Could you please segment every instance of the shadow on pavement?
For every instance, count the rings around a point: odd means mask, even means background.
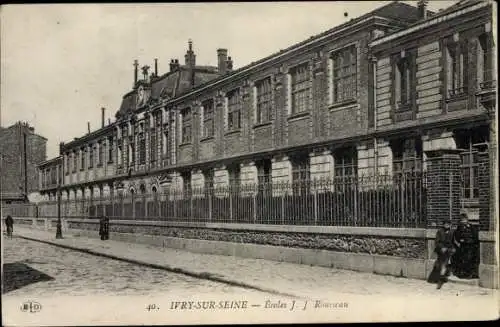
[[[54,280],[54,278],[37,270],[32,268],[24,263],[18,262],[13,263],[7,263],[3,264],[3,285],[2,294],[7,293],[34,283]]]

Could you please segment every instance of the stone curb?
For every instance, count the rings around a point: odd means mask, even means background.
[[[161,265],[138,260],[95,251],[87,248],[83,248],[62,244],[55,242],[40,239],[21,235],[16,236],[24,239],[47,244],[63,248],[88,254],[107,258],[128,263],[144,266],[150,268],[168,271],[173,273],[182,274],[190,277],[212,281],[226,284],[247,289],[251,289],[275,295],[283,296],[301,299],[306,299],[303,297],[278,291],[249,284],[242,282],[220,277],[214,276],[213,274],[206,272],[199,273],[181,268],[171,267],[167,265]]]

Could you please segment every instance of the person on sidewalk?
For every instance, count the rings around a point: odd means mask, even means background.
[[[14,221],[13,218],[9,215],[8,214],[5,220],[5,223],[7,231],[7,236],[11,238],[12,240],[13,228]]]
[[[460,223],[454,233],[454,243],[456,246],[457,250],[452,259],[453,274],[460,278],[477,278],[478,254],[478,246],[479,244],[478,233],[475,227],[470,224],[468,220],[468,216],[465,212],[460,215]]]
[[[99,233],[101,240],[108,240],[109,238],[109,218],[102,216],[100,219],[99,223],[100,225]]]
[[[446,220],[441,228],[437,231],[435,239],[435,250],[437,257],[432,271],[428,278],[428,282],[433,283],[437,283],[437,289],[440,289],[447,280],[447,278],[450,274],[450,260],[452,256],[456,251],[454,247],[453,240],[453,233],[451,229],[451,220]]]

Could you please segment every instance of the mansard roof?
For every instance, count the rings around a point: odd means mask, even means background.
[[[188,66],[180,65],[175,71],[167,73],[157,78],[153,77],[152,81],[148,83],[142,81],[138,81],[151,88],[150,101],[157,101],[161,99],[168,99],[173,98],[186,92],[193,88],[210,81],[219,76],[217,69],[217,67],[209,66],[197,66],[191,71]],[[137,90],[135,89],[124,95],[120,108],[116,114],[117,118],[130,114],[136,111],[137,94]],[[195,76],[191,77],[191,72]]]

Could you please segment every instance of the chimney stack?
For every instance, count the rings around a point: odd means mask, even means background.
[[[193,43],[191,39],[189,39],[188,42],[188,49],[185,55],[185,65],[189,67],[187,68],[194,68],[196,64],[196,55],[194,54],[193,47],[192,48]]]
[[[231,72],[233,69],[233,62],[230,56],[229,55],[227,62],[226,60],[226,64],[227,72]]]
[[[138,80],[138,64],[139,66],[138,60],[134,60],[134,86],[135,86]]]
[[[427,17],[427,8],[428,0],[419,0],[417,4],[419,18],[422,19],[426,19]]]
[[[102,118],[101,116],[102,120],[102,128],[106,127],[105,126],[105,109],[103,106],[101,109]]]
[[[218,64],[218,70],[221,75],[225,74],[227,70],[227,54],[228,50],[226,49],[219,49],[217,50]]]
[[[171,59],[170,66],[170,72],[174,72],[174,71],[178,70],[179,66],[179,64],[178,59]]]
[[[108,125],[111,125],[111,120],[112,119],[108,118]]]
[[[90,122],[87,122],[88,132],[89,135],[90,133]]]
[[[154,60],[155,65],[154,66],[154,74],[156,78],[158,75],[158,60],[156,57]]]

